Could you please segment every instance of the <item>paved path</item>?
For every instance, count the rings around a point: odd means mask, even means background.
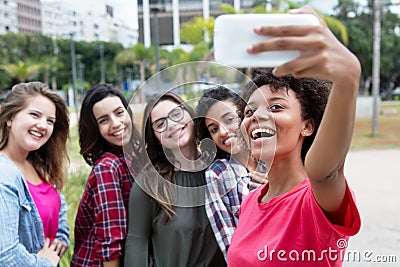
[[[356,193],[357,202],[362,219],[362,229],[355,237],[350,238],[348,250],[355,250],[370,258],[371,262],[361,259],[360,263],[350,260],[345,262],[343,266],[349,267],[374,266],[385,267],[400,266],[400,149],[389,149],[385,150],[373,150],[351,151],[346,159],[345,173],[350,185]],[[372,262],[382,256],[382,261],[385,257],[392,256],[396,256],[396,262]]]

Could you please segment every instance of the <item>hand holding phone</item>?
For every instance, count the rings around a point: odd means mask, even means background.
[[[215,20],[214,31],[214,54],[216,62],[235,67],[275,67],[295,59],[300,55],[299,51],[288,50],[284,51],[270,51],[252,55],[247,53],[245,50],[255,43],[261,42],[274,37],[269,37],[257,35],[252,31],[255,27],[268,25],[273,26],[296,25],[318,25],[319,21],[317,17],[311,14],[229,14],[220,16]]]

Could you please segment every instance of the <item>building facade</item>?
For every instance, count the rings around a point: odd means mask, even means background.
[[[22,34],[42,33],[41,5],[40,0],[17,0],[17,6],[18,28],[18,32]]]
[[[0,34],[4,34],[10,32],[18,32],[18,23],[17,8],[17,4],[16,0],[0,0]]]
[[[67,1],[59,0],[42,2],[39,0],[0,0],[0,34],[5,34],[9,32],[25,34],[30,34],[39,33],[54,38],[72,38],[77,41],[85,41],[89,42],[96,41],[115,42],[120,43],[125,47],[130,47],[137,43],[138,39],[138,29],[134,29],[124,24],[122,20],[114,17],[113,7],[109,5],[104,5],[101,12],[94,13],[89,11],[84,14],[79,13],[70,6]]]
[[[113,7],[109,5],[104,5],[103,11],[96,13],[89,11],[83,14],[77,12],[69,7],[65,1],[56,1],[52,2],[42,2],[43,34],[57,38],[67,38],[72,37],[74,40],[91,42],[96,41],[115,42],[120,43],[125,47],[130,47],[137,43],[138,39],[138,31],[125,25],[124,22],[114,17]]]
[[[179,36],[180,24],[191,20],[195,17],[203,17],[206,19],[210,17],[217,17],[223,13],[219,6],[224,3],[232,5],[237,10],[244,10],[249,9],[259,2],[256,0],[187,0],[138,0],[138,13],[139,35],[139,42],[143,43],[147,46],[154,43],[156,33],[154,29],[156,29],[155,24],[156,22],[158,25],[158,35],[159,45],[181,45],[180,40],[176,40]],[[174,16],[179,17],[177,18],[174,23]]]

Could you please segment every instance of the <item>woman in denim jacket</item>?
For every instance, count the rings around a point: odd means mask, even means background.
[[[60,191],[63,185],[64,168],[68,162],[67,148],[66,143],[69,138],[69,114],[62,98],[56,93],[50,90],[41,82],[32,82],[15,85],[7,97],[1,108],[0,117],[0,257],[0,266],[57,266],[61,257],[69,246],[69,230],[66,223],[67,219],[65,200]]]

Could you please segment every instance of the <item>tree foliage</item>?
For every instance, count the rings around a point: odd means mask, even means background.
[[[12,79],[17,81],[18,83],[25,82],[28,80],[35,79],[38,75],[38,74],[40,67],[38,64],[28,63],[21,61],[16,62],[18,63],[12,63],[0,66]]]
[[[24,35],[9,33],[0,36],[0,92],[18,82],[38,79],[48,83],[57,84],[57,88],[70,88],[72,83],[71,50],[71,39],[60,39],[54,40],[48,37],[36,34],[32,35]],[[84,64],[84,79],[88,87],[98,83],[100,79],[100,45],[104,45],[104,62],[107,82],[116,84],[124,80],[122,69],[130,69],[136,77],[140,76],[142,82],[156,71],[155,47],[146,48],[143,44],[137,44],[132,47],[124,49],[121,44],[102,42],[74,42],[76,54],[82,55],[78,63]],[[367,86],[372,76],[373,42],[373,16],[372,7],[373,1],[369,0],[366,6],[361,6],[359,1],[349,0],[340,0],[334,10],[336,15],[322,17],[334,34],[353,52],[358,56],[363,69],[361,86],[363,91],[367,92],[371,89]],[[205,20],[201,17],[196,17],[181,25],[181,41],[192,46],[191,52],[179,48],[169,51],[159,48],[160,55],[159,62],[161,69],[174,65],[190,61],[201,60],[212,60],[212,42],[214,19]],[[394,55],[400,54],[400,24],[399,15],[391,13],[389,1],[383,1],[381,28],[381,76],[381,91],[388,90],[400,86],[400,62]],[[271,8],[270,13],[281,13],[308,3],[308,0],[303,1],[275,0],[271,2]],[[253,8],[252,13],[266,13],[266,0],[259,0]],[[220,8],[225,13],[237,13],[231,5],[222,4]],[[206,31],[211,39],[208,43],[203,39]]]
[[[374,35],[373,32],[374,18],[372,6],[374,2],[368,1],[366,6],[362,6],[357,2],[353,0],[340,0],[335,8],[336,18],[344,24],[349,34],[349,42],[348,46],[358,57],[361,63],[363,71],[362,70],[361,92],[368,93],[371,91],[370,84],[372,77],[373,46]],[[399,14],[393,14],[390,9],[389,1],[383,1],[381,13],[381,40],[380,63],[380,87],[381,93],[386,94],[386,92],[400,85],[400,79],[398,70],[400,67],[400,62],[394,55],[400,54],[400,37],[398,32],[396,33],[400,27]]]
[[[71,39],[60,39],[54,40],[46,36],[35,34],[29,35],[10,33],[0,35],[0,66],[2,66],[0,72],[0,91],[11,88],[15,83],[23,81],[40,80],[49,84],[53,81],[57,85],[57,89],[71,87],[72,81],[71,50]],[[81,54],[81,61],[75,63],[81,63],[85,65],[84,73],[85,81],[92,86],[100,81],[100,54],[99,45],[104,44],[104,58],[106,77],[106,81],[113,83],[117,81],[117,68],[114,59],[117,53],[122,50],[122,45],[116,43],[96,42],[79,42],[75,41],[75,55]]]
[[[186,43],[194,45],[204,41],[204,34],[206,31],[212,40],[213,33],[214,28],[214,23],[215,19],[211,18],[207,20],[201,17],[196,17],[191,20],[182,24],[180,34],[181,40]]]

